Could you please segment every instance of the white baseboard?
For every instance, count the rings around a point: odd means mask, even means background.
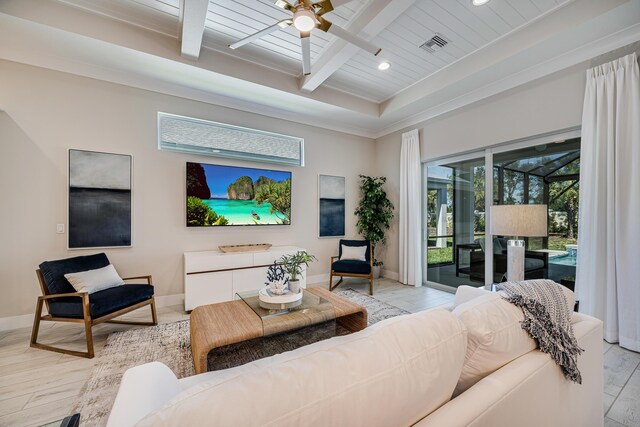
[[[389,279],[398,281],[399,277],[399,273],[398,272],[390,271],[383,269],[381,272],[381,276]]]
[[[4,331],[28,327],[32,327],[34,318],[34,313],[22,315],[4,317],[0,317],[0,331]],[[179,305],[184,306],[184,294],[173,294],[175,295],[156,296],[156,307],[158,308]],[[46,310],[43,310],[43,314],[46,314]]]
[[[158,308],[178,305],[182,305],[184,308],[184,294],[178,294],[159,296],[156,297],[156,307]]]
[[[4,331],[28,327],[32,326],[34,318],[34,314],[28,314],[24,315],[4,317],[0,318],[0,331]]]
[[[307,276],[306,284],[313,284],[327,282],[329,281],[330,274],[318,274],[320,275],[315,275]]]

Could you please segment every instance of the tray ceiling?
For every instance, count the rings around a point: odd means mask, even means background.
[[[0,58],[146,89],[365,136],[377,137],[453,110],[640,41],[640,0],[493,0],[481,7],[472,6],[471,0],[354,0],[325,15],[329,20],[382,48],[378,58],[317,29],[311,33],[311,76],[301,76],[300,40],[296,31],[290,27],[231,51],[227,45],[291,16],[268,0],[57,0],[1,0],[0,5]],[[437,34],[448,40],[447,45],[431,53],[419,46]],[[385,72],[376,68],[384,60],[392,65]]]

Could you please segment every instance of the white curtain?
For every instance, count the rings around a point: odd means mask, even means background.
[[[402,134],[402,140],[400,162],[400,195],[399,218],[399,279],[401,283],[416,286],[422,286],[421,241],[421,172],[419,134],[417,129]]]
[[[582,122],[578,258],[576,284],[577,296],[580,302],[580,311],[604,320],[604,338],[610,342],[619,342],[621,346],[636,351],[640,351],[640,238],[640,74],[636,53],[588,70]]]

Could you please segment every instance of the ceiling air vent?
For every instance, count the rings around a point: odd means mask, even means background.
[[[449,40],[439,33],[436,33],[433,37],[418,47],[430,53],[434,53],[442,48],[448,44]]]

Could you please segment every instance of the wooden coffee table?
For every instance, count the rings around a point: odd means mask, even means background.
[[[318,310],[301,310],[271,317],[266,321],[262,318],[243,300],[238,300],[201,306],[194,309],[190,316],[190,327],[191,347],[196,374],[207,372],[207,360],[209,352],[213,349],[232,344],[277,333],[287,332],[334,319],[339,324],[351,332],[357,332],[367,327],[367,312],[365,308],[322,288],[310,288],[303,291],[313,296],[319,297],[329,302],[330,308],[326,303],[319,306]]]

